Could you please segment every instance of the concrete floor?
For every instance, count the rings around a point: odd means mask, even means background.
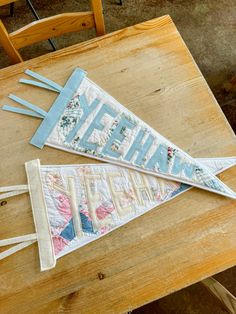
[[[107,33],[112,31],[166,14],[170,14],[217,99],[221,106],[232,127],[236,132],[236,38],[235,34],[236,28],[236,0],[123,0],[123,6],[117,5],[118,0],[103,0]],[[168,296],[134,311],[137,314],[145,313],[176,314],[221,314],[226,313],[204,287],[199,283]],[[32,1],[40,16],[44,17],[63,12],[80,11],[88,8],[89,0],[32,0]],[[16,3],[14,17],[7,17],[9,10],[8,6],[0,8],[0,14],[8,30],[12,31],[32,21],[33,17],[24,0]],[[96,36],[93,31],[83,33],[63,36],[54,41],[59,49]],[[236,296],[236,267],[214,276],[225,286]],[[23,49],[22,54],[25,60],[50,52],[51,48],[47,41],[33,46]],[[10,62],[2,49],[0,47],[0,68],[8,66]]]

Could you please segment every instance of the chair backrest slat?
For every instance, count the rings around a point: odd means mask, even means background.
[[[65,13],[56,15],[33,22],[9,34],[1,20],[0,21],[0,43],[11,60],[14,63],[22,62],[23,60],[18,50],[19,49],[27,46],[50,38],[57,37],[63,34],[94,28],[96,29],[96,34],[100,36],[105,34],[105,28],[103,15],[102,0],[90,0],[91,6],[91,11],[83,12]],[[7,0],[9,3],[15,0]]]
[[[92,12],[80,12],[76,13],[67,13],[61,14],[46,18],[33,22],[14,32],[9,35],[11,41],[16,49],[22,48],[24,47],[49,38],[53,38],[67,33],[84,30],[86,29],[90,29],[95,27],[94,16]]]

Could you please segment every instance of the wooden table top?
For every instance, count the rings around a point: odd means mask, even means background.
[[[40,274],[37,243],[5,259],[0,262],[0,306],[2,313],[122,313],[140,306],[230,267],[236,264],[236,220],[235,201],[195,188],[92,243],[58,260],[55,269]],[[12,104],[6,97],[9,93],[13,93],[48,110],[55,96],[53,93],[19,84],[18,80],[24,76],[23,71],[29,68],[63,85],[75,67],[80,67],[88,71],[88,76],[142,119],[194,157],[236,156],[236,143],[234,134],[170,17],[165,16],[149,21],[13,66],[0,70],[0,104]],[[0,186],[26,183],[24,162],[37,158],[41,158],[41,164],[87,163],[96,162],[89,159],[47,147],[40,151],[28,143],[40,122],[36,119],[1,111],[0,116],[1,152],[0,175]],[[28,195],[22,195],[8,200],[7,205],[1,207],[1,218],[0,239],[34,232],[34,228]],[[236,167],[221,173],[220,178],[236,191]]]

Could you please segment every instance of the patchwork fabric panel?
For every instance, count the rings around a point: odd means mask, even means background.
[[[76,166],[50,167],[41,167],[41,175],[44,193],[55,252],[56,256],[60,256],[67,252],[103,235],[126,223],[132,219],[142,214],[161,203],[169,199],[180,192],[188,188],[186,185],[147,175],[134,171],[119,167],[107,165],[81,165]],[[78,213],[78,219],[73,220],[73,205]],[[74,226],[77,220],[78,225]],[[71,198],[75,196],[74,200]]]
[[[48,213],[50,228],[56,257],[59,257],[100,237],[135,218],[145,213],[151,209],[169,200],[190,188],[188,185],[148,175],[121,167],[105,164],[89,165],[46,166],[41,166],[40,170],[45,200]],[[207,164],[206,160],[202,161],[213,170],[226,167],[225,161],[216,159]]]
[[[28,115],[43,119],[41,124],[31,140],[31,144],[41,148],[45,145],[68,151],[72,153],[85,155],[89,157],[131,168],[160,177],[188,184],[236,199],[236,194],[213,174],[201,163],[189,155],[160,134],[131,112],[96,84],[86,77],[86,73],[83,70],[76,68],[70,77],[64,87],[43,77],[27,69],[26,73],[38,81],[24,79],[20,80],[23,84],[28,84],[48,89],[59,94],[54,103],[48,112],[13,95],[8,96],[13,100],[28,108],[29,110],[4,105],[3,109]]]
[[[27,185],[0,187],[0,199],[7,198],[29,192],[35,227],[35,233],[18,236],[6,239],[0,239],[0,246],[16,245],[0,252],[0,260],[13,254],[37,241],[41,268],[42,271],[55,267],[58,258],[101,237],[141,215],[188,190],[191,186],[181,183],[156,177],[122,167],[107,164],[46,166],[41,166],[39,160],[33,160],[26,163]],[[199,159],[212,173],[218,173],[236,164],[236,158]],[[146,232],[145,225],[142,232]]]
[[[158,176],[175,180],[218,192],[224,194],[235,196],[233,192],[203,166],[154,130],[118,102],[98,86],[86,77],[84,77],[80,85],[66,107],[46,142],[47,145],[77,153],[85,154],[91,157],[126,166],[139,170],[158,175]]]

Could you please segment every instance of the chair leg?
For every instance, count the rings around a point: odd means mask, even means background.
[[[32,0],[26,0],[26,2],[28,5],[35,18],[38,20],[40,20],[40,18],[33,5],[31,1]],[[56,49],[55,45],[51,39],[48,39],[48,40],[50,44],[53,49],[53,51],[56,51]]]
[[[123,4],[122,0],[119,0],[119,5],[122,5]]]
[[[23,60],[19,53],[15,48],[12,43],[9,37],[9,35],[0,18],[0,43],[13,63],[16,64],[14,63],[22,62]]]
[[[10,16],[13,17],[14,13],[14,2],[10,3]]]
[[[97,36],[101,36],[105,34],[105,26],[104,22],[103,11],[102,0],[91,0],[91,6],[94,16],[96,32]]]
[[[229,313],[234,314],[236,313],[236,297],[230,293],[227,289],[216,280],[212,277],[210,277],[200,282],[219,300],[219,301],[221,304]]]

